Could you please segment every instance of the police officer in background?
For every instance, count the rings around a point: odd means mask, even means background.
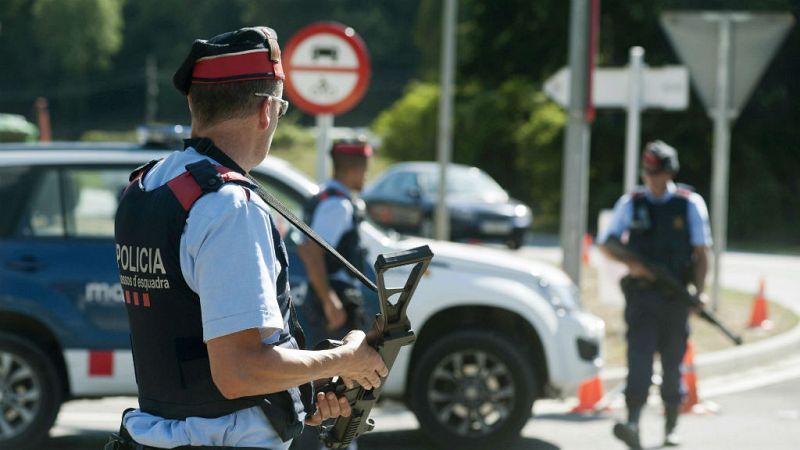
[[[701,196],[693,192],[690,187],[672,182],[679,168],[677,151],[662,141],[653,141],[645,146],[642,156],[642,178],[645,185],[621,197],[615,205],[611,224],[598,241],[602,245],[611,235],[625,242],[630,249],[647,260],[668,268],[672,275],[686,284],[693,284],[698,295],[703,295],[707,270],[707,251],[711,244],[710,230],[706,205]],[[653,273],[641,264],[634,261],[619,260],[628,266],[629,274],[621,281],[626,301],[625,314],[628,347],[627,354],[628,371],[625,395],[628,412],[628,422],[615,424],[614,435],[632,448],[641,448],[639,433],[639,419],[647,398],[652,376],[653,354],[659,352],[663,374],[661,394],[665,410],[665,446],[679,445],[676,429],[680,405],[684,394],[681,384],[680,366],[687,346],[689,305],[677,299],[668,298],[652,286]],[[610,251],[601,245],[601,250],[610,258],[619,259]]]
[[[351,414],[347,399],[312,391],[311,381],[339,376],[351,387],[354,381],[368,389],[378,386],[388,371],[379,354],[367,344],[363,331],[348,332],[341,347],[323,351],[306,351],[289,294],[287,253],[269,210],[246,173],[266,158],[280,117],[285,114],[289,103],[281,98],[284,78],[275,31],[255,26],[196,41],[172,81],[187,98],[192,120],[192,138],[185,141],[185,149],[136,170],[120,201],[115,228],[118,264],[125,296],[138,389],[139,409],[126,411],[120,433],[112,437],[106,449],[238,448],[287,449],[304,425],[318,425],[325,419]]]
[[[354,196],[364,185],[369,159],[373,153],[372,147],[363,139],[347,141],[338,141],[333,144],[330,153],[333,164],[333,177],[321,185],[319,193],[310,199],[304,209],[304,218],[316,233],[332,246],[358,269],[362,271],[365,252],[360,242],[359,227],[363,217],[363,203]],[[312,347],[324,339],[340,339],[349,330],[362,328],[364,324],[363,301],[359,281],[348,272],[341,263],[312,241],[304,240],[298,247],[298,254],[305,265],[310,286],[302,306],[308,345]],[[298,442],[298,450],[310,450],[322,448],[319,441],[317,430],[311,429],[304,432]],[[356,450],[357,444],[355,440],[349,444],[348,450]]]
[[[359,226],[363,217],[363,202],[355,198],[354,194],[361,191],[365,182],[369,159],[373,153],[372,147],[363,139],[348,141],[338,141],[333,144],[330,154],[333,162],[333,177],[321,185],[319,193],[308,202],[305,208],[305,219],[316,232],[357,268],[362,269],[365,253],[359,234]],[[310,286],[303,308],[307,322],[308,344],[313,345],[324,339],[340,339],[348,330],[361,328],[364,324],[360,283],[335,259],[314,242],[306,239],[298,248],[298,253],[306,267]]]

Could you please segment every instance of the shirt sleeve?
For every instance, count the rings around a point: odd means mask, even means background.
[[[283,328],[283,318],[277,302],[276,283],[280,265],[275,256],[268,215],[265,209],[247,199],[243,187],[235,185],[227,185],[215,193],[207,194],[197,201],[190,212],[181,242],[181,269],[189,287],[199,295],[202,315],[204,341],[252,328],[258,328],[263,338]]]
[[[696,193],[692,193],[689,199],[687,211],[690,235],[690,241],[692,246],[701,246],[710,247],[712,244],[712,240],[707,207],[702,197]]]
[[[629,228],[632,221],[633,212],[632,203],[632,197],[629,195],[623,195],[616,203],[614,207],[612,218],[605,230],[602,230],[597,240],[597,244],[604,244],[611,235],[620,239],[624,232]]]
[[[333,247],[337,246],[343,234],[352,227],[353,217],[353,207],[351,202],[346,199],[337,196],[326,199],[317,206],[312,219],[311,228]]]

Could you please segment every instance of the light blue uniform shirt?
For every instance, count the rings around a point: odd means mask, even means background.
[[[687,221],[689,226],[690,242],[692,246],[703,246],[710,247],[712,243],[707,207],[703,199],[699,194],[693,192],[688,196],[687,215]],[[611,235],[620,238],[629,229],[633,219],[633,195],[625,194],[619,199],[615,205],[611,222],[607,228],[598,238],[597,243],[602,245]],[[676,194],[677,186],[673,181],[667,183],[667,191],[659,198],[655,198],[650,189],[642,188],[639,192],[644,191],[646,198],[655,204],[667,202]]]
[[[349,200],[352,194],[350,190],[338,180],[331,179],[320,186],[320,192],[330,189],[334,189],[343,193],[346,198],[337,195],[328,197],[318,204],[311,221],[310,226],[318,235],[335,248],[339,243],[343,235],[353,227],[353,203]],[[355,278],[344,269],[341,269],[329,275],[330,279],[351,283],[356,282]],[[306,240],[304,234],[302,240]]]
[[[189,287],[199,295],[204,341],[256,327],[266,343],[274,342],[283,326],[283,318],[276,300],[276,281],[281,268],[274,255],[268,206],[253,192],[247,194],[243,186],[227,183],[218,191],[203,195],[191,208],[180,243],[180,264],[182,273]],[[257,447],[286,450],[292,441],[283,443],[258,406],[217,418],[190,417],[185,420],[165,419],[137,410],[125,415],[124,425],[134,440],[145,445],[166,448],[189,445]],[[204,159],[216,162],[190,148],[170,155],[151,169],[143,180],[145,190],[152,191],[185,171],[185,165]]]

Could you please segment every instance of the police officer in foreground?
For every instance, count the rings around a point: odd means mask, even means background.
[[[121,199],[115,229],[117,259],[128,313],[140,408],[126,411],[119,435],[113,436],[106,448],[214,448],[287,449],[304,425],[318,425],[324,419],[350,415],[349,402],[332,394],[313,393],[312,380],[341,376],[349,387],[356,381],[367,389],[378,386],[388,370],[379,356],[366,342],[363,331],[352,331],[344,336],[344,346],[324,351],[306,351],[290,298],[286,250],[270,212],[245,174],[266,157],[280,117],[285,114],[289,103],[281,99],[284,78],[275,31],[263,26],[238,30],[193,43],[190,53],[173,77],[174,84],[187,98],[192,118],[192,138],[185,141],[185,149],[135,171]]]
[[[698,295],[703,295],[707,270],[707,252],[711,242],[707,208],[701,196],[693,192],[690,187],[672,182],[679,168],[677,151],[662,141],[653,141],[645,146],[642,156],[641,175],[645,185],[621,197],[615,205],[612,221],[605,234],[600,236],[598,242],[602,244],[611,236],[621,239],[632,250],[646,260],[666,267],[675,278],[686,284],[693,284]],[[627,354],[628,371],[625,395],[628,412],[628,421],[616,424],[613,430],[615,436],[632,448],[641,448],[639,433],[640,416],[647,399],[652,376],[653,354],[659,352],[663,375],[661,392],[665,413],[665,446],[679,445],[676,429],[680,406],[684,393],[682,389],[680,367],[687,346],[689,305],[676,299],[668,298],[651,284],[654,274],[637,261],[620,261],[628,265],[629,273],[621,282],[626,301],[625,314],[628,347]],[[601,245],[600,249],[609,257],[617,259],[614,254]]]

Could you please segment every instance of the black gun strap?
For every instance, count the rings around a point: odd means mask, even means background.
[[[264,202],[275,210],[292,224],[303,232],[307,236],[336,258],[341,263],[356,277],[366,286],[373,291],[377,292],[376,285],[329,244],[270,193],[263,188],[250,175],[248,177],[255,187],[255,191]]]
[[[264,189],[260,185],[253,177],[249,175],[224,152],[214,145],[211,139],[203,137],[184,139],[184,148],[190,147],[195,148],[198,153],[209,156],[221,164],[241,174],[246,176],[257,194],[261,197],[264,202],[277,211],[291,223],[311,239],[332,255],[366,286],[373,291],[377,292],[377,286],[356,268],[331,246],[320,237],[276,198]]]

